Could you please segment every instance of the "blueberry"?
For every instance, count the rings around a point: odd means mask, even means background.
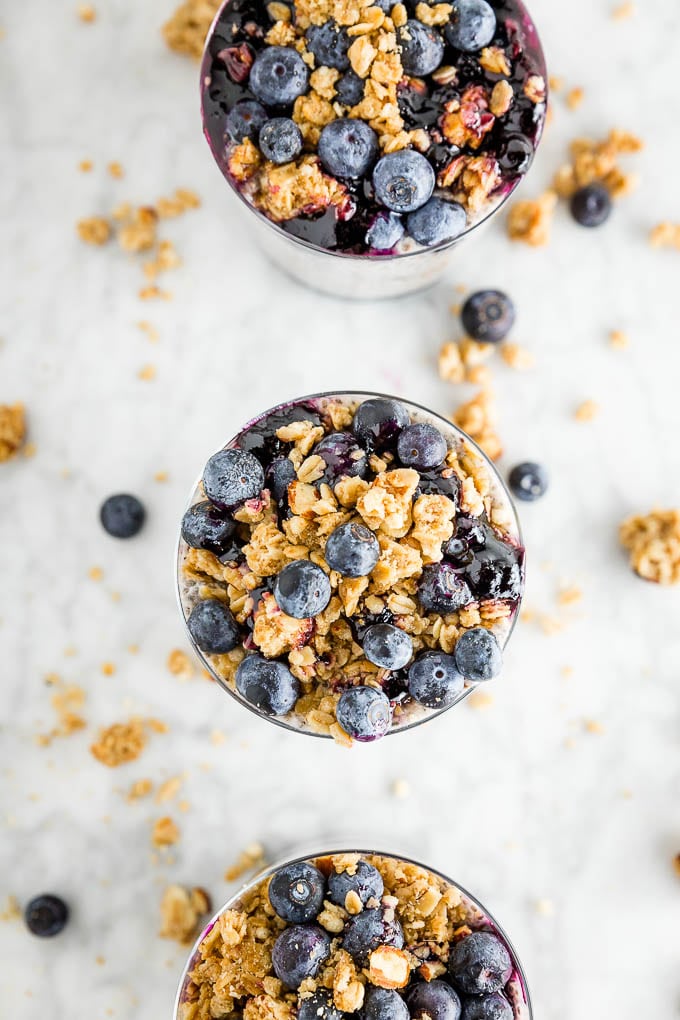
[[[377,564],[380,556],[380,547],[375,534],[362,524],[350,522],[338,527],[332,532],[327,541],[324,554],[328,567],[346,577],[356,578],[369,575]]]
[[[273,591],[278,605],[282,612],[297,619],[304,619],[316,616],[326,608],[330,600],[331,594],[330,580],[322,568],[308,560],[296,560],[286,565],[277,576],[274,582]]]
[[[271,880],[268,892],[270,903],[279,917],[288,922],[299,924],[311,921],[318,915],[323,905],[325,889],[324,875],[310,862],[297,862],[285,866],[276,871]]]
[[[474,932],[454,945],[449,960],[449,975],[457,989],[468,995],[485,995],[500,991],[508,982],[512,973],[512,962],[506,947],[496,935],[486,932]]]
[[[249,81],[249,86],[254,95],[265,104],[274,106],[289,105],[307,91],[309,70],[299,54],[294,49],[280,46],[272,46],[260,51],[251,69]]]
[[[376,0],[373,6],[378,6],[384,13],[389,14],[394,7],[397,0]]]
[[[268,120],[261,128],[259,134],[259,147],[266,158],[277,165],[285,164],[295,159],[302,152],[303,142],[302,135],[299,128],[295,122],[289,118],[281,117]]]
[[[144,506],[138,498],[129,494],[117,494],[107,498],[100,508],[100,521],[106,532],[113,537],[124,539],[132,538],[139,533],[145,521],[146,513]]]
[[[381,212],[376,215],[366,233],[366,244],[371,248],[378,251],[389,251],[394,248],[404,234],[405,228],[399,216],[392,212]]]
[[[378,947],[387,945],[401,949],[404,944],[404,935],[400,924],[396,919],[388,920],[382,908],[369,908],[350,918],[345,928],[342,945],[345,950],[358,962],[363,966],[367,963],[370,955]]]
[[[265,483],[270,490],[275,500],[280,503],[287,499],[288,487],[296,478],[296,472],[292,461],[287,457],[280,457],[273,460],[266,470],[265,475]]]
[[[572,216],[576,222],[585,227],[592,228],[600,226],[608,220],[612,209],[612,200],[609,192],[603,184],[594,183],[576,191],[571,199],[570,208]]]
[[[226,449],[218,452],[209,459],[203,474],[203,484],[206,496],[220,508],[230,509],[247,500],[259,495],[264,485],[264,472],[260,463],[252,454],[236,449]]]
[[[377,624],[368,628],[364,635],[362,645],[365,656],[371,662],[379,667],[391,670],[398,670],[407,665],[413,654],[413,644],[410,636],[398,627],[390,624]]]
[[[66,925],[69,917],[69,910],[66,904],[60,897],[50,894],[42,894],[31,900],[25,908],[24,916],[26,925],[33,934],[42,937],[51,937],[60,933]]]
[[[365,81],[361,78],[353,71],[349,70],[335,83],[336,94],[335,99],[345,106],[350,107],[356,106],[360,103],[364,96]]]
[[[411,1020],[459,1020],[461,1013],[461,1001],[456,991],[443,981],[434,979],[428,983],[424,982],[414,985],[407,993],[406,1000]]]
[[[418,243],[424,246],[432,246],[453,240],[461,235],[467,227],[467,215],[463,206],[456,202],[446,201],[433,196],[425,205],[410,214],[407,219],[407,230],[411,237]]]
[[[394,446],[402,429],[410,424],[410,415],[405,406],[398,401],[387,398],[372,398],[361,403],[355,413],[352,425],[353,432],[360,440],[370,448],[381,449]]]
[[[380,900],[384,891],[384,883],[379,871],[366,861],[360,860],[353,874],[346,870],[339,873],[333,870],[328,880],[329,899],[338,906],[344,907],[347,895],[351,892],[356,894],[364,906],[372,899]]]
[[[470,604],[474,600],[465,580],[451,564],[443,563],[433,564],[424,567],[418,587],[418,598],[423,609],[427,612],[435,612],[442,615],[448,615]]]
[[[240,633],[238,625],[227,606],[217,599],[212,598],[199,601],[193,608],[187,620],[187,626],[192,637],[198,647],[204,652],[210,654],[224,654],[234,649],[240,642]]]
[[[467,334],[474,340],[487,343],[498,343],[505,339],[515,323],[515,308],[510,298],[504,292],[497,290],[484,290],[472,294],[464,303],[461,314],[462,324]]]
[[[283,931],[276,940],[272,952],[272,961],[274,972],[288,989],[297,989],[306,978],[315,977],[323,963],[330,956],[331,942],[329,935],[317,925],[292,925]]]
[[[473,682],[480,682],[487,681],[497,676],[502,668],[502,654],[495,635],[489,630],[482,628],[474,628],[463,632],[458,639],[454,651],[454,655],[457,667],[466,679]]]
[[[313,453],[321,457],[326,466],[324,480],[332,486],[342,477],[346,476],[355,477],[364,477],[368,468],[368,462],[365,450],[360,447],[353,435],[347,432],[335,432],[327,435],[314,447]]]
[[[191,548],[208,550],[219,556],[230,544],[230,540],[235,530],[235,522],[207,500],[191,506],[186,512],[182,520],[181,530],[182,538]]]
[[[404,71],[407,75],[422,77],[435,71],[441,64],[443,59],[445,46],[441,34],[433,27],[425,25],[419,20],[409,19],[405,26],[398,29],[397,35],[401,50],[402,64]]]
[[[548,476],[544,467],[534,462],[525,462],[515,466],[511,471],[509,477],[509,485],[512,492],[518,499],[525,501],[535,501],[544,495],[548,487]]]
[[[521,175],[527,172],[533,159],[535,149],[530,139],[521,134],[511,134],[502,142],[499,152],[498,160],[502,170],[506,172]]]
[[[360,742],[369,742],[383,737],[389,728],[391,721],[391,709],[390,702],[386,694],[374,688],[365,686],[356,686],[344,691],[338,702],[336,711],[337,719],[343,729],[354,739]]]
[[[496,992],[480,997],[466,998],[463,1003],[462,1020],[513,1020],[515,1013],[506,997],[500,992]]]
[[[369,985],[366,992],[363,1013],[364,1020],[409,1020],[409,1013],[406,1004],[397,991],[376,987]]]
[[[443,463],[448,451],[447,442],[439,430],[435,427],[427,423],[416,423],[403,429],[398,439],[397,450],[401,463],[408,467],[412,467],[418,470],[428,470],[439,467]]]
[[[317,149],[320,161],[326,170],[337,177],[346,178],[357,178],[365,175],[375,161],[379,151],[377,135],[365,121],[352,118],[334,120],[323,128],[320,135]]]
[[[266,715],[275,716],[283,716],[292,710],[300,694],[300,684],[283,663],[269,660],[258,654],[247,656],[240,664],[236,672],[236,688],[243,698]]]
[[[426,157],[412,149],[405,149],[384,156],[378,161],[373,172],[373,185],[377,200],[390,210],[401,213],[409,213],[424,205],[431,196],[435,185],[435,176],[433,168]]]
[[[346,1015],[335,1006],[332,992],[324,989],[319,989],[309,996],[299,1001],[297,1012],[297,1020],[344,1020]]]
[[[428,651],[419,656],[411,666],[408,673],[408,691],[418,703],[430,708],[436,709],[448,707],[458,700],[464,689],[464,679],[457,667],[454,657],[438,651]]]
[[[477,52],[491,43],[496,33],[496,15],[491,5],[484,0],[454,0],[453,9],[445,29],[446,40],[455,48],[467,52]]]
[[[346,28],[341,28],[331,19],[320,25],[313,25],[308,28],[306,35],[308,49],[316,59],[317,66],[325,66],[344,71],[349,68],[350,62],[347,53],[350,41]]]
[[[230,139],[239,144],[247,139],[255,141],[260,130],[267,121],[268,117],[267,112],[261,104],[253,100],[244,99],[237,102],[228,114],[226,121],[226,132]]]

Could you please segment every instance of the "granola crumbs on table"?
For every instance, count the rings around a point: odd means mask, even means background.
[[[570,585],[561,588],[558,593],[557,599],[558,605],[566,607],[580,603],[583,599],[583,590],[577,585]]]
[[[577,422],[586,423],[593,421],[598,416],[600,409],[598,404],[593,399],[587,399],[577,406],[574,412],[574,417]]]
[[[78,170],[83,173],[88,173],[92,171],[94,166],[93,161],[89,159],[84,159],[79,162],[78,166]]]
[[[636,515],[624,521],[619,530],[620,543],[630,553],[630,564],[635,573],[645,580],[665,585],[673,585],[680,582],[680,509],[660,510],[656,509],[646,515]]]
[[[624,172],[619,165],[620,157],[639,153],[644,147],[642,140],[631,133],[614,129],[601,141],[580,137],[571,142],[570,151],[571,161],[560,168],[555,176],[554,187],[560,198],[570,199],[577,190],[594,183],[599,183],[605,186],[614,200],[618,199],[630,193],[636,185],[636,176]]]
[[[158,341],[160,335],[156,327],[146,320],[142,320],[137,323],[138,328],[145,334],[150,342],[154,342]]]
[[[673,867],[675,872],[678,877],[680,877],[680,853],[675,855],[673,862]]]
[[[612,330],[609,335],[609,342],[611,347],[617,350],[627,350],[630,346],[630,339],[627,333],[621,330]]]
[[[550,190],[535,200],[526,199],[515,202],[511,208],[507,218],[508,233],[511,240],[525,243],[533,247],[541,247],[547,245],[549,241],[553,217],[557,204],[557,195],[554,191]]]
[[[115,179],[120,179],[124,177],[124,169],[121,163],[117,161],[113,161],[108,164],[107,169],[110,176]]]
[[[160,937],[176,941],[182,945],[190,944],[198,933],[200,923],[212,909],[209,896],[203,889],[196,887],[191,890],[175,884],[167,887],[163,894],[160,907],[161,919]]]
[[[27,428],[24,405],[20,402],[13,405],[0,404],[0,463],[6,462],[16,456],[25,444]]]
[[[147,364],[138,371],[138,377],[140,380],[149,382],[154,380],[156,377],[157,371],[155,366],[151,364]]]
[[[89,4],[79,4],[77,10],[78,19],[85,23],[91,23],[95,21],[97,16],[97,12],[93,5]]]
[[[102,246],[106,244],[111,237],[111,227],[108,221],[104,217],[96,216],[80,219],[77,224],[77,231],[80,238],[85,243],[98,246]]]
[[[145,798],[151,794],[153,790],[153,784],[152,780],[147,778],[137,780],[133,782],[126,796],[127,801],[131,803]]]
[[[172,16],[163,26],[162,33],[168,47],[173,51],[200,60],[206,37],[211,24],[221,5],[221,0],[185,0],[176,10]]]
[[[650,233],[650,243],[653,248],[667,248],[671,247],[680,250],[680,224],[675,224],[667,221],[659,224],[652,229]]]
[[[11,895],[7,895],[4,906],[0,911],[0,921],[5,922],[11,922],[21,920],[22,916],[22,912],[20,904],[16,896]]]
[[[260,870],[266,863],[266,859],[264,847],[258,841],[247,846],[240,854],[235,863],[228,867],[224,875],[225,881],[230,882],[236,881],[252,869]]]
[[[89,569],[88,573],[88,577],[92,580],[96,582],[103,580],[104,572],[100,566],[94,566]]]
[[[146,720],[138,718],[133,718],[125,723],[117,723],[101,729],[97,740],[90,748],[92,755],[100,762],[108,767],[117,767],[139,758],[146,746],[147,740],[147,729],[160,733],[167,730],[164,724],[152,719]]]
[[[612,12],[612,18],[616,21],[621,21],[628,20],[636,14],[636,6],[631,0],[627,0],[627,2],[622,3],[614,8]]]
[[[574,111],[581,107],[585,98],[585,94],[583,88],[579,87],[574,87],[567,93],[566,100],[566,104],[569,110]]]
[[[166,663],[167,668],[170,673],[183,679],[188,679],[192,677],[195,671],[193,662],[189,655],[184,651],[180,649],[173,649],[169,654]]]
[[[506,342],[500,346],[500,354],[503,361],[511,368],[518,371],[525,371],[531,369],[535,364],[535,358],[532,352],[517,343]]]
[[[503,450],[501,441],[496,429],[496,411],[492,391],[483,388],[475,397],[459,406],[452,417],[453,422],[473,439],[490,459],[495,460],[501,457]]]
[[[169,816],[165,816],[156,820],[154,824],[151,836],[152,845],[156,848],[160,848],[174,845],[179,841],[181,833],[179,828],[175,822]]]
[[[50,685],[58,688],[51,698],[51,704],[58,720],[57,726],[45,734],[39,734],[36,738],[37,745],[45,747],[50,745],[54,739],[69,736],[86,728],[86,721],[80,712],[86,700],[85,690],[74,684],[64,685],[58,675],[49,673],[46,682]]]

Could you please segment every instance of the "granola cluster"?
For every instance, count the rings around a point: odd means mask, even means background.
[[[0,463],[5,462],[16,456],[24,444],[26,436],[26,427],[24,404],[18,403],[13,405],[0,405]]]
[[[621,544],[629,552],[631,567],[642,579],[665,585],[673,585],[680,582],[680,510],[655,510],[646,515],[637,515],[630,518],[621,525],[619,533]]]

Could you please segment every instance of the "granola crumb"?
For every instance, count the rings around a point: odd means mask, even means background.
[[[675,855],[673,862],[673,867],[675,872],[678,877],[680,877],[680,853]]]
[[[227,869],[224,877],[226,882],[231,882],[235,881],[252,869],[259,869],[263,867],[266,862],[265,851],[263,846],[258,842],[254,842],[245,848],[238,858],[236,862]]]
[[[604,727],[599,721],[591,719],[585,719],[583,724],[586,732],[593,735],[602,735],[604,732]]]
[[[146,320],[142,320],[137,323],[138,328],[145,334],[150,342],[154,342],[158,341],[160,335],[156,327]]]
[[[525,371],[531,369],[535,364],[535,359],[533,354],[528,350],[519,344],[506,342],[501,346],[500,351],[501,356],[504,362],[511,368],[518,371]]]
[[[547,245],[549,241],[553,217],[557,203],[557,194],[551,190],[546,192],[536,200],[522,200],[515,202],[509,213],[507,222],[509,236],[511,240],[525,243],[533,247],[541,247]]]
[[[496,430],[496,412],[492,393],[486,389],[482,389],[474,398],[460,405],[453,415],[453,422],[471,437],[492,460],[498,459],[503,451],[501,440]]]
[[[650,233],[650,243],[652,247],[659,248],[666,248],[671,247],[680,250],[680,225],[666,221],[659,224],[652,229]]]
[[[178,676],[183,679],[190,679],[194,674],[194,664],[189,656],[185,651],[178,649],[173,649],[169,654],[166,663],[168,671],[173,675]]]
[[[160,937],[174,940],[183,945],[190,944],[198,931],[200,921],[211,911],[211,900],[203,889],[197,887],[190,890],[178,885],[171,885],[164,891],[160,905],[161,919]]]
[[[180,840],[180,829],[172,819],[168,816],[164,816],[156,821],[154,824],[151,837],[152,844],[155,848],[159,848],[174,845]]]
[[[133,782],[126,796],[127,801],[131,803],[145,798],[151,794],[153,790],[153,783],[150,779],[146,778]]]
[[[166,290],[162,290],[155,284],[144,287],[139,290],[138,295],[141,300],[153,300],[157,299],[166,300],[170,300],[172,296],[171,292]]]
[[[117,723],[100,730],[98,739],[90,748],[92,755],[100,762],[108,767],[117,767],[137,759],[144,750],[147,740],[143,721],[137,718],[133,718],[128,723]]]
[[[623,21],[629,19],[634,16],[636,12],[636,8],[634,3],[629,0],[615,7],[612,12],[612,18],[616,21]]]
[[[102,246],[110,240],[112,234],[111,227],[107,219],[99,216],[94,216],[79,220],[77,224],[77,229],[78,235],[83,242],[91,245]]]
[[[607,137],[599,141],[588,138],[576,138],[570,145],[570,161],[559,169],[554,180],[555,191],[562,199],[570,199],[578,189],[597,182],[605,186],[614,200],[619,199],[632,191],[636,183],[635,176],[624,172],[619,165],[619,157],[639,153],[644,146],[640,138],[630,133],[612,129]]]
[[[558,594],[557,601],[559,606],[569,606],[577,604],[582,601],[583,597],[582,589],[576,585],[570,585],[561,589]]]
[[[110,176],[115,179],[121,179],[124,175],[124,171],[123,167],[118,161],[113,161],[108,164],[107,169]]]
[[[180,775],[169,778],[162,783],[159,787],[155,799],[156,803],[166,803],[176,798],[181,788],[184,778]]]
[[[588,399],[579,404],[574,413],[575,420],[581,423],[587,423],[593,421],[598,415],[600,411],[599,405],[593,399]]]
[[[79,162],[78,166],[78,170],[83,173],[88,173],[92,171],[94,166],[93,161],[89,159],[84,159]]]
[[[22,913],[19,901],[14,895],[7,895],[4,906],[0,911],[0,921],[9,922],[20,920],[22,916]]]
[[[156,377],[156,373],[157,371],[155,366],[151,364],[147,364],[141,368],[138,373],[138,378],[143,381],[153,381]]]
[[[79,4],[77,10],[78,19],[85,23],[91,23],[96,20],[97,14],[96,9],[90,4]]]
[[[609,335],[609,342],[611,347],[617,350],[627,350],[630,346],[630,338],[626,332],[619,330],[612,330]]]
[[[86,722],[81,713],[86,697],[85,691],[77,685],[63,685],[61,680],[57,674],[47,674],[46,683],[57,688],[51,699],[51,705],[57,717],[57,725],[46,734],[39,734],[36,738],[37,745],[45,747],[50,745],[54,739],[67,737],[86,728]]]
[[[407,780],[403,779],[397,779],[392,783],[391,790],[394,797],[398,799],[407,799],[411,794],[411,787]]]
[[[174,52],[192,57],[198,60],[201,58],[206,37],[211,24],[221,4],[220,0],[185,0],[176,10],[172,16],[163,26],[162,33],[168,47]]]
[[[568,92],[566,98],[566,104],[569,109],[573,111],[577,110],[583,103],[585,96],[583,88],[579,87],[574,87]]]
[[[89,569],[88,573],[88,577],[92,580],[97,582],[103,580],[104,573],[101,567],[97,566],[94,566]]]
[[[672,585],[680,582],[680,510],[662,510],[656,509],[646,515],[636,515],[624,521],[619,530],[620,543],[630,553],[630,564],[635,573],[644,580],[665,585]]]
[[[24,406],[21,402],[13,405],[0,404],[0,463],[6,462],[16,456],[25,445],[26,435],[26,419]]]

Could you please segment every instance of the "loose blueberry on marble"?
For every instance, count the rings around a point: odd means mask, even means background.
[[[380,946],[390,946],[400,949],[404,946],[404,936],[400,923],[395,919],[389,919],[382,908],[369,908],[350,918],[344,932],[342,946],[362,967],[366,964],[371,953]]]
[[[325,890],[324,876],[312,863],[302,861],[289,864],[279,869],[272,878],[268,890],[270,903],[279,917],[288,922],[299,924],[311,921],[318,915],[323,905]]]
[[[239,627],[229,609],[223,602],[213,598],[199,601],[193,608],[187,620],[187,626],[192,637],[198,647],[207,654],[225,654],[235,648],[240,642],[240,634]]]
[[[325,559],[329,567],[346,577],[356,578],[369,575],[377,564],[380,556],[380,546],[374,533],[364,525],[354,522],[348,522],[335,529],[328,538],[324,552]]]
[[[444,981],[435,979],[428,983],[424,982],[415,985],[406,993],[406,1000],[411,1020],[459,1020],[461,1013],[461,1001],[456,991]]]
[[[408,692],[420,704],[433,709],[447,708],[459,699],[464,690],[465,682],[456,664],[454,657],[443,652],[431,650],[420,655],[410,667],[408,673]]]
[[[468,53],[474,53],[489,45],[493,40],[497,28],[496,15],[491,5],[484,0],[454,0],[452,13],[448,22],[444,29],[447,40],[453,47]]]
[[[285,164],[295,159],[302,152],[303,142],[302,135],[299,128],[295,122],[289,118],[281,117],[268,120],[261,127],[259,133],[259,147],[266,158],[278,165]]]
[[[277,576],[274,582],[273,589],[277,604],[281,610],[289,616],[299,619],[311,618],[322,612],[328,605],[331,595],[330,581],[322,568],[308,560],[297,560],[286,565]]]
[[[364,95],[365,81],[353,71],[349,70],[337,81],[335,86],[336,92],[336,100],[343,105],[350,107],[356,106],[362,99]]]
[[[593,228],[601,226],[609,219],[612,209],[612,201],[609,191],[603,184],[593,183],[576,191],[571,199],[570,206],[571,213],[575,221],[584,227]]]
[[[461,1020],[513,1020],[514,1012],[507,998],[500,992],[496,992],[479,997],[464,998]]]
[[[236,449],[226,449],[217,452],[209,460],[204,470],[203,479],[204,490],[209,499],[219,507],[231,509],[240,504],[259,495],[264,485],[264,472],[261,464],[252,454]]]
[[[236,103],[229,113],[226,120],[226,133],[235,143],[240,143],[246,139],[256,140],[261,128],[267,123],[268,115],[264,107],[256,101],[244,99]]]
[[[402,429],[410,424],[410,414],[404,405],[397,401],[389,398],[372,398],[360,404],[355,413],[352,424],[352,429],[355,435],[369,448],[380,450],[394,446]]]
[[[456,239],[465,231],[467,224],[467,214],[463,206],[459,203],[446,201],[434,196],[420,208],[410,214],[407,219],[407,230],[411,237],[418,243],[424,246],[433,246]]]
[[[41,937],[53,937],[60,933],[68,923],[69,911],[67,904],[58,896],[51,894],[42,894],[32,899],[27,905],[24,912],[25,923],[30,931],[35,935]]]
[[[146,514],[145,508],[139,499],[132,495],[123,493],[111,496],[105,500],[100,509],[100,521],[105,531],[113,537],[121,539],[128,539],[138,534],[144,525]]]
[[[285,106],[293,103],[297,97],[307,92],[309,69],[298,53],[292,47],[272,46],[259,52],[250,71],[249,86],[254,95],[264,104],[272,106]]]
[[[347,53],[350,42],[346,27],[341,28],[332,19],[321,25],[311,25],[307,32],[307,48],[315,56],[317,66],[325,66],[345,71],[349,68],[350,62]]]
[[[315,446],[312,452],[323,460],[326,466],[323,480],[332,486],[343,476],[354,477],[364,477],[368,468],[368,462],[366,451],[360,447],[354,436],[347,432],[335,432],[327,435]]]
[[[366,992],[363,1011],[364,1020],[409,1020],[409,1012],[405,1002],[397,991],[368,985]]]
[[[444,54],[444,42],[441,35],[437,29],[415,19],[409,19],[404,27],[399,28],[397,33],[401,49],[402,64],[405,74],[420,77],[433,73],[441,64]]]
[[[298,988],[306,978],[315,977],[323,963],[330,956],[331,942],[329,935],[317,925],[292,925],[284,930],[275,942],[272,952],[272,961],[274,972],[287,988],[294,990]]]
[[[509,486],[513,494],[519,499],[525,501],[536,501],[544,495],[548,487],[548,474],[542,465],[532,462],[525,462],[515,466],[511,471],[509,477]]]
[[[210,502],[206,500],[194,505],[187,510],[183,518],[181,528],[182,539],[192,548],[208,550],[219,556],[230,546],[230,542],[235,530],[235,522],[216,507]]]
[[[379,871],[375,867],[363,860],[359,860],[353,874],[346,870],[338,873],[334,869],[328,879],[328,895],[330,900],[338,906],[344,907],[348,893],[353,893],[357,895],[364,907],[370,899],[380,900],[384,891],[384,883]]]
[[[454,946],[449,959],[449,976],[456,988],[465,994],[474,996],[487,995],[500,991],[508,982],[512,974],[512,962],[507,949],[501,940],[494,934],[487,932],[473,932]]]
[[[398,439],[397,450],[400,461],[403,465],[424,471],[439,467],[445,459],[448,449],[446,440],[437,428],[427,423],[416,423],[403,429]]]
[[[350,737],[360,742],[368,742],[381,738],[388,731],[391,721],[391,708],[389,698],[383,692],[371,687],[357,686],[344,691],[337,704],[336,715],[340,725]]]
[[[379,148],[377,135],[366,122],[355,118],[336,119],[323,128],[319,138],[317,150],[322,165],[329,173],[341,178],[358,178],[367,173],[378,157]]]
[[[332,992],[324,989],[319,989],[310,996],[300,1000],[297,1009],[297,1020],[344,1020],[346,1014],[340,1011],[335,1005]]]
[[[286,500],[289,486],[296,478],[296,472],[292,461],[287,457],[278,457],[273,460],[267,468],[265,472],[265,484],[270,490],[272,495],[277,502],[281,503]]]
[[[502,670],[502,654],[496,636],[489,630],[477,627],[466,631],[458,638],[454,651],[454,656],[458,669],[467,680],[474,682],[484,682],[496,677]]]
[[[426,157],[414,150],[405,149],[383,156],[377,163],[373,172],[373,184],[377,200],[388,209],[398,213],[411,213],[426,203],[431,196],[435,185],[435,175],[432,166]]]
[[[461,314],[461,318],[464,329],[471,338],[477,341],[487,343],[499,343],[508,335],[515,321],[515,308],[507,294],[498,290],[484,290],[472,294],[464,303]]]
[[[423,609],[427,612],[434,612],[444,615],[452,613],[471,603],[473,599],[469,586],[459,572],[450,563],[442,562],[425,566],[418,585],[418,599]]]
[[[404,631],[392,624],[377,624],[368,628],[363,637],[362,645],[365,656],[370,662],[384,669],[397,670],[407,665],[413,654],[413,645],[411,637]]]
[[[298,681],[282,662],[268,660],[257,653],[246,657],[239,665],[236,674],[236,688],[245,700],[267,715],[274,716],[283,716],[292,710],[300,694],[300,686]]]
[[[378,213],[373,220],[366,233],[366,242],[369,247],[378,251],[391,251],[401,239],[405,232],[404,224],[398,215],[392,212]]]

